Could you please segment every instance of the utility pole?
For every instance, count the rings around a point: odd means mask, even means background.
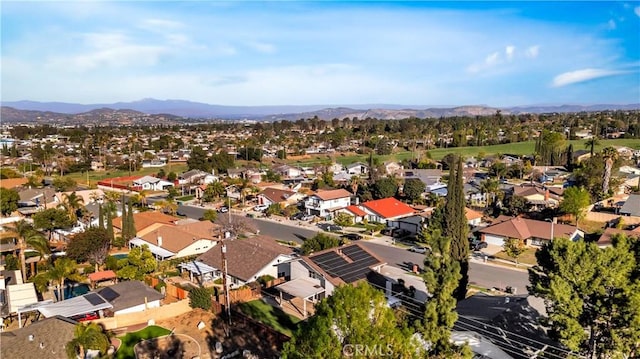
[[[227,277],[228,271],[226,255],[226,245],[223,240],[221,247],[221,252],[223,264],[223,285],[225,289],[225,304],[228,322],[230,326],[231,324],[230,298],[228,281]],[[225,234],[225,238],[227,234],[226,231]]]

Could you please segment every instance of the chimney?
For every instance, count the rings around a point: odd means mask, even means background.
[[[163,237],[159,236],[157,238],[157,243],[158,247],[162,247],[162,238]]]
[[[549,200],[550,194],[549,189],[546,189],[545,192],[544,196],[544,200],[547,201]]]

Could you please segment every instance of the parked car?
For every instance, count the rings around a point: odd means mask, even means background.
[[[475,251],[478,251],[482,249],[487,248],[488,245],[487,242],[481,241],[476,239],[476,240],[471,241],[470,246],[471,249]]]
[[[342,238],[347,239],[352,241],[356,240],[360,240],[363,238],[362,235],[355,233],[350,233],[341,236]]]
[[[392,236],[395,238],[399,238],[407,236],[411,233],[407,230],[402,228],[396,228],[393,232]]]
[[[343,230],[341,229],[343,228],[337,225],[328,223],[318,223],[318,227],[325,231],[332,232]]]
[[[414,246],[410,248],[409,247],[409,252],[410,251],[421,254],[425,254],[430,250],[426,247],[422,246]]]
[[[218,208],[218,212],[221,213],[227,213],[229,210],[230,209],[226,206],[220,206],[222,207]]]
[[[265,204],[260,204],[262,205],[258,205],[253,208],[256,212],[257,211],[261,212],[266,210],[269,206]]]
[[[393,233],[394,228],[388,227],[383,229],[382,228],[381,233],[382,235],[386,235],[391,236]]]

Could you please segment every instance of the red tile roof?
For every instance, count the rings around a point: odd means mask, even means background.
[[[405,215],[410,215],[414,214],[414,209],[402,202],[393,197],[383,199],[368,201],[361,205],[383,218],[393,218]]]
[[[88,277],[91,282],[95,282],[108,279],[114,279],[117,277],[115,272],[112,270],[107,270],[105,271],[96,272],[88,274]]]
[[[344,189],[335,189],[337,190],[332,190],[318,191],[315,195],[321,199],[326,201],[329,200],[341,198],[350,197],[351,195],[352,194]]]
[[[353,213],[357,216],[361,217],[366,215],[366,212],[365,212],[361,209],[358,207],[354,205],[349,205],[351,206],[346,207],[346,211],[347,210]]]
[[[483,216],[483,214],[477,211],[467,208],[465,208],[465,215],[467,220],[477,219],[478,218],[482,218]]]
[[[518,217],[489,226],[480,230],[480,233],[492,234],[500,236],[525,240],[533,237],[537,238],[551,240],[551,222],[528,219]],[[569,238],[577,229],[577,227],[563,224],[553,224],[553,234],[555,238],[560,237]]]
[[[163,213],[154,211],[147,211],[143,212],[134,213],[134,224],[137,232],[141,232],[146,228],[156,223],[174,225],[180,218],[167,215]],[[113,219],[113,226],[119,230],[121,230],[122,226],[122,217],[118,217]]]

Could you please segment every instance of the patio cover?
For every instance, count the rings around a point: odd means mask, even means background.
[[[98,294],[94,292],[89,292],[89,293],[76,297],[43,306],[37,308],[40,313],[47,318],[59,315],[67,318],[88,313],[95,312],[100,310],[113,308],[113,305],[108,302],[108,301]]]
[[[193,273],[200,274],[200,275],[204,274],[211,273],[217,270],[217,269],[206,264],[201,262],[195,261],[190,261],[192,262],[187,262],[179,264],[179,267],[187,270]]]
[[[306,278],[297,278],[279,285],[275,287],[280,291],[284,292],[293,296],[306,299],[315,295],[321,293],[326,290],[316,283],[305,279]]]
[[[162,258],[166,258],[171,257],[175,255],[175,253],[169,251],[163,248],[145,241],[139,238],[135,238],[131,240],[130,239],[129,243],[137,246],[142,247],[143,245],[147,245],[150,251],[156,256]]]

